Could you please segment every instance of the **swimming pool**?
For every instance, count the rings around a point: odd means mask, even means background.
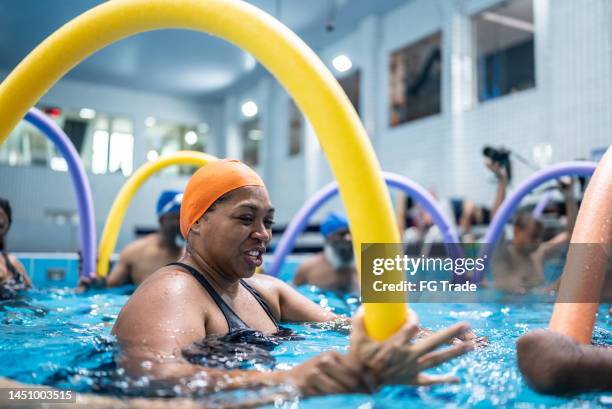
[[[0,375],[26,383],[43,384],[74,390],[108,394],[124,394],[135,387],[147,385],[129,385],[113,365],[114,339],[110,332],[116,316],[129,296],[130,286],[106,291],[75,295],[71,290],[43,289],[27,292],[22,299],[0,302],[1,339],[0,344]],[[518,408],[555,407],[611,407],[612,394],[587,394],[569,398],[550,397],[537,394],[526,386],[516,366],[514,341],[528,330],[546,326],[551,313],[551,305],[450,304],[412,304],[412,308],[419,314],[422,326],[435,330],[461,320],[468,321],[478,335],[488,337],[491,344],[432,371],[436,373],[452,372],[461,379],[461,384],[419,388],[405,387],[387,387],[374,395],[343,395],[308,399],[296,405],[296,401],[287,402],[284,407],[316,408],[333,406],[337,408],[474,407],[514,407]],[[345,334],[311,325],[287,325],[302,336],[304,340],[283,342],[271,352],[277,367],[287,368],[328,349],[347,351],[348,340]],[[306,286],[299,290],[315,301],[340,313],[349,313],[357,307],[357,300],[353,297],[341,298]],[[612,321],[602,306],[598,319],[594,337],[595,342],[612,344]],[[241,395],[225,394],[223,401],[239,400]],[[295,266],[290,263],[285,273],[289,275]]]

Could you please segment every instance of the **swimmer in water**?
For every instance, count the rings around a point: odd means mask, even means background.
[[[181,208],[180,221],[181,231],[186,240],[186,251],[180,260],[156,271],[139,286],[120,312],[113,329],[122,352],[118,362],[130,376],[145,376],[152,382],[179,388],[194,388],[203,391],[270,386],[288,386],[303,396],[372,391],[385,384],[401,384],[424,385],[456,381],[456,377],[426,375],[421,372],[464,353],[473,347],[469,341],[440,351],[435,350],[468,330],[467,324],[457,324],[415,342],[410,342],[419,332],[415,313],[409,313],[410,320],[388,341],[378,343],[365,335],[363,315],[358,314],[354,321],[350,352],[346,355],[335,352],[326,352],[288,370],[265,372],[254,370],[220,370],[190,363],[185,357],[184,351],[201,340],[248,330],[270,335],[279,331],[279,322],[324,322],[340,318],[307,299],[289,285],[273,277],[254,273],[262,264],[266,246],[270,242],[274,211],[263,182],[255,172],[241,162],[233,160],[218,160],[205,165],[192,176],[186,188]]]
[[[22,290],[31,288],[32,284],[31,280],[26,272],[24,267],[16,257],[6,251],[6,237],[10,229],[12,221],[12,212],[10,204],[6,199],[0,198],[0,250],[1,254],[0,261],[0,287],[3,289],[0,292],[0,298],[12,298],[17,290]]]
[[[355,264],[353,248],[348,221],[345,216],[337,212],[331,212],[323,221],[320,228],[321,233],[325,239],[324,251],[314,255],[300,265],[292,282],[296,285],[308,284],[317,286],[322,289],[344,293],[359,292],[358,273]]]
[[[127,245],[121,252],[118,261],[106,279],[101,282],[87,278],[83,278],[80,283],[81,287],[96,286],[115,287],[128,284],[140,285],[149,276],[162,267],[179,259],[184,250],[184,241],[180,233],[179,218],[183,192],[169,190],[161,193],[156,206],[159,223],[159,231],[139,239]]]
[[[567,218],[564,231],[558,234],[548,241],[543,241],[543,224],[528,211],[521,211],[515,216],[513,224],[513,239],[509,242],[504,240],[498,245],[493,257],[493,275],[495,288],[512,293],[521,294],[529,293],[540,288],[544,289],[545,282],[544,267],[545,261],[568,245],[574,226],[578,211],[578,207],[573,192],[573,183],[571,179],[569,183],[560,184],[560,189],[564,197],[567,211]],[[495,215],[505,198],[507,182],[508,178],[504,167],[497,162],[487,159],[487,167],[497,176],[498,184],[495,201],[492,207],[492,215]]]

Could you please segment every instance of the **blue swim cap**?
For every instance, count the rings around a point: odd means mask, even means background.
[[[331,234],[341,229],[349,229],[349,224],[347,218],[339,212],[331,212],[323,221],[320,226],[320,231],[322,235],[326,238]]]
[[[166,214],[171,213],[179,213],[183,195],[183,192],[179,191],[173,191],[169,190],[161,193],[157,203],[157,209],[156,207],[157,216],[161,217]]]

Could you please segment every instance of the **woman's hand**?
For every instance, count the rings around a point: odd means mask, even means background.
[[[304,396],[309,396],[350,393],[365,393],[373,391],[367,385],[362,377],[363,373],[361,365],[354,357],[347,355],[343,355],[336,351],[327,351],[281,374],[285,377],[288,382],[296,386]]]
[[[485,162],[486,165],[488,169],[492,171],[496,177],[500,180],[504,180],[504,182],[507,178],[506,169],[498,162],[487,158]]]
[[[375,341],[368,337],[365,331],[363,310],[361,307],[353,318],[353,325],[349,355],[360,361],[364,369],[364,377],[369,380],[370,385],[400,384],[421,386],[442,383],[458,382],[458,377],[447,375],[438,376],[423,374],[422,371],[432,368],[461,355],[473,349],[473,342],[467,342],[452,346],[440,351],[435,351],[439,346],[449,343],[455,338],[460,336],[469,329],[468,323],[460,323],[434,333],[412,344],[412,340],[419,333],[418,318],[415,312],[410,311],[408,320],[400,330],[386,341],[380,342]]]

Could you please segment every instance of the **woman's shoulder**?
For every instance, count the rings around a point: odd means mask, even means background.
[[[273,276],[262,273],[258,273],[244,280],[245,282],[263,296],[268,302],[277,303],[285,288],[289,286],[287,283]]]

